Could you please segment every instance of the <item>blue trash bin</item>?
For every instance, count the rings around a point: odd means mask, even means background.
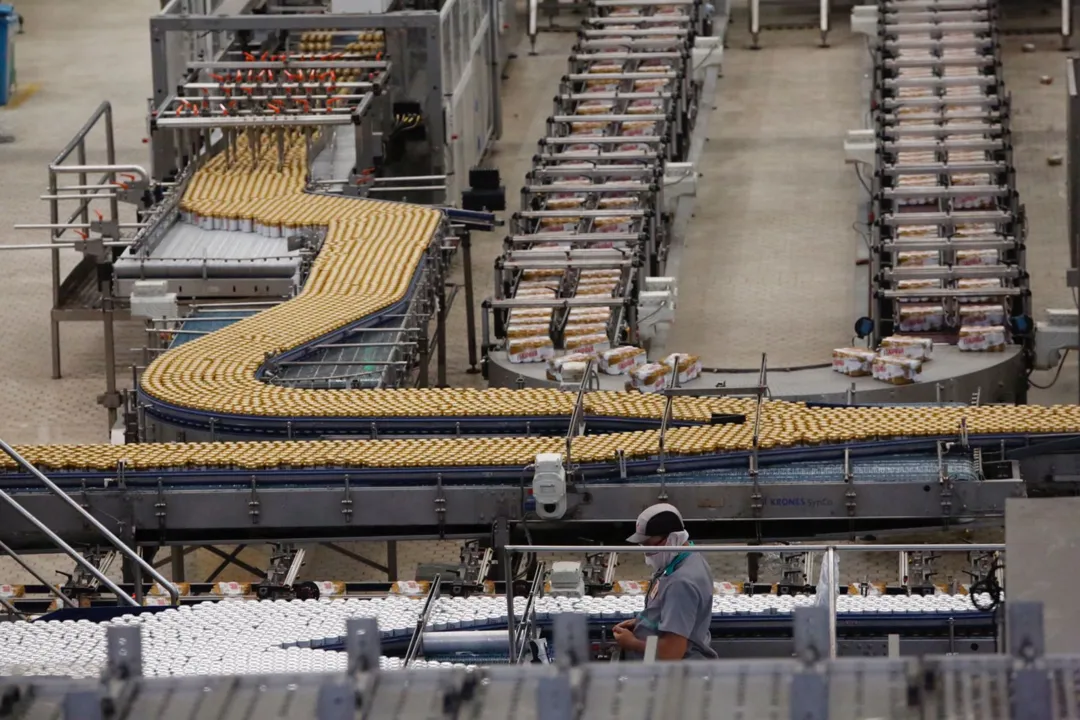
[[[14,57],[14,42],[18,27],[18,16],[13,5],[0,3],[0,106],[7,105],[14,91],[16,79]]]

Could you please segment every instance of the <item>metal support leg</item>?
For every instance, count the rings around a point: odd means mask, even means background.
[[[757,50],[761,47],[759,43],[760,27],[760,0],[750,0],[749,9],[749,29],[751,36],[751,49]]]
[[[461,242],[465,290],[466,312],[466,323],[469,365],[468,374],[477,374],[481,371],[477,366],[478,362],[476,342],[476,329],[473,280],[471,261],[471,231],[466,230],[462,233]]]
[[[52,379],[61,379],[61,357],[59,323],[55,313],[60,310],[61,300],[60,290],[61,286],[59,250],[51,250],[51,272],[53,301],[50,316],[50,331],[52,366]],[[49,200],[50,212],[50,224],[56,226],[60,221],[58,200],[54,199],[58,193],[58,183],[57,174],[50,169],[49,176],[49,194],[53,199]],[[55,230],[50,230],[50,242],[57,240],[59,231]]]
[[[437,365],[436,376],[436,386],[440,388],[448,387],[446,378],[447,364],[446,329],[447,310],[446,277],[447,263],[440,258],[438,276],[436,330],[436,361]]]
[[[425,321],[417,337],[419,357],[419,370],[417,386],[421,388],[427,388],[429,385],[429,368],[430,354],[428,330],[427,329],[428,325]]]
[[[399,580],[398,559],[398,554],[397,541],[387,541],[387,576],[389,581],[393,582]]]
[[[825,48],[829,48],[828,37],[830,30],[830,18],[831,4],[830,0],[820,0],[819,17],[819,27],[821,34],[821,38],[820,47]]]
[[[104,405],[108,411],[109,430],[111,431],[116,422],[119,403],[119,396],[116,389],[117,385],[114,326],[115,312],[113,304],[112,292],[111,285],[103,289],[103,308],[106,380],[106,393],[98,398],[98,402]]]
[[[1071,40],[1073,33],[1073,25],[1072,4],[1074,0],[1061,0],[1061,51],[1070,51],[1072,48]]]
[[[171,572],[173,582],[185,582],[185,552],[182,546],[171,548]]]
[[[828,610],[829,616],[828,633],[828,659],[835,659],[837,655],[837,605],[839,578],[836,549],[830,547],[825,553],[823,560],[827,569],[826,577],[830,579],[828,590]]]
[[[536,43],[538,32],[538,0],[528,0],[527,34],[529,38],[530,46],[529,56],[537,56],[536,47]]]

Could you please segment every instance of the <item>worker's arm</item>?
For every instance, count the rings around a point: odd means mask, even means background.
[[[688,648],[689,642],[687,638],[673,633],[662,633],[658,639],[656,658],[658,660],[680,660],[684,658]]]
[[[711,609],[712,597],[705,598],[695,585],[672,577],[664,595],[664,599],[658,626],[659,640],[657,655],[657,660],[679,660],[685,658],[689,645],[689,639],[693,633],[699,616],[706,605]]]

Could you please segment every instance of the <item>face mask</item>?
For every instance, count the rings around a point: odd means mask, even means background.
[[[654,572],[658,572],[669,564],[677,557],[678,553],[674,551],[669,550],[652,553],[646,553],[645,558],[646,563]],[[687,531],[677,531],[669,534],[664,544],[656,547],[679,547],[685,545],[689,539],[689,535]]]

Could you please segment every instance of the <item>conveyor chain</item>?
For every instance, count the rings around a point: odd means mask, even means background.
[[[999,351],[1011,343],[1030,343],[1029,322],[1016,323],[1013,318],[1030,316],[1030,296],[1024,250],[1026,223],[1016,189],[1008,96],[1002,80],[995,0],[951,4],[923,1],[880,0],[879,4],[873,104],[878,142],[875,172],[872,182],[872,277],[875,297],[872,305],[875,344],[894,336],[914,336],[955,344],[963,351]]]

